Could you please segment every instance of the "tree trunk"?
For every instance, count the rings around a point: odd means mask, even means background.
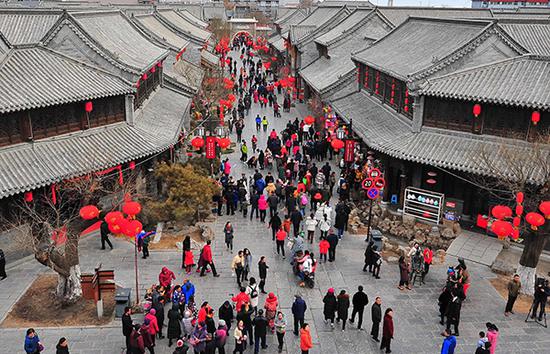
[[[536,268],[538,264],[540,256],[546,244],[547,239],[546,234],[546,227],[535,232],[531,230],[525,233],[524,240],[525,240],[524,247],[517,270],[517,274],[520,275],[521,285],[522,283],[521,293],[525,294],[532,295],[534,291],[535,280],[536,276]]]
[[[58,283],[56,291],[56,295],[59,300],[63,306],[71,305],[77,302],[82,297],[81,274],[79,265],[75,265],[70,267],[69,272],[69,276],[65,276],[59,273],[58,274]]]

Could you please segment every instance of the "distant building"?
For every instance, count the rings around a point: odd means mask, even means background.
[[[549,0],[525,0],[521,1],[513,0],[472,0],[472,8],[480,8],[503,9],[515,9],[521,7],[550,7]]]

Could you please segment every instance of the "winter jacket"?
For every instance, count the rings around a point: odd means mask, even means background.
[[[225,243],[231,243],[234,237],[234,231],[233,226],[228,226],[230,227],[224,227]]]
[[[250,299],[249,295],[244,292],[240,292],[240,293],[233,297],[232,298],[231,300],[236,303],[236,309],[238,313],[240,311],[243,304],[250,303]]]
[[[189,336],[193,333],[194,329],[194,324],[193,326],[194,318],[192,315],[188,316],[187,317],[185,312],[184,314],[184,317],[181,322],[181,326],[183,333],[185,336]]]
[[[263,316],[256,316],[253,321],[254,330],[256,335],[261,337],[267,335],[267,331],[268,323],[267,319]]]
[[[349,296],[346,292],[346,294],[342,294],[338,295],[337,300],[337,308],[338,318],[345,319],[343,320],[347,319],[348,315],[348,310],[350,306],[350,303]]]
[[[234,270],[238,268],[244,269],[245,261],[244,256],[239,256],[238,254],[236,255],[235,255],[231,263],[231,268]]]
[[[156,316],[150,313],[148,313],[144,318],[144,320],[148,320],[150,321],[149,326],[149,332],[152,336],[156,335],[157,332],[158,334],[159,329],[157,320]]]
[[[182,286],[182,291],[184,294],[186,303],[188,303],[190,298],[194,296],[195,292],[195,288],[193,284],[189,281],[183,285]]]
[[[344,229],[346,225],[347,221],[347,215],[341,212],[340,213],[336,213],[335,222],[334,226],[338,229]]]
[[[154,342],[154,336],[151,335],[149,331],[150,327],[151,326],[143,324],[140,329],[141,336],[143,340],[144,347],[147,348],[153,347]]]
[[[250,298],[250,305],[255,308],[258,306],[259,295],[258,290],[258,284],[256,283],[257,284],[249,285],[246,288],[246,294],[248,294]]]
[[[308,216],[305,222],[306,230],[309,231],[315,231],[318,221],[313,218],[309,217]]]
[[[367,294],[362,291],[357,291],[353,296],[352,301],[353,307],[357,309],[361,309],[365,307],[368,303],[369,302]]]
[[[24,349],[26,353],[31,354],[39,353],[38,346],[39,348],[39,341],[40,341],[39,337],[35,334],[32,338],[28,336],[26,336],[24,344]]]
[[[403,262],[399,263],[400,276],[400,280],[401,282],[405,282],[409,281],[409,268],[407,263],[406,262]]]
[[[261,195],[258,202],[258,209],[261,210],[267,210],[268,206],[267,202],[264,195]]]
[[[144,341],[142,335],[138,332],[134,330],[131,334],[130,337],[130,343],[131,351],[129,352],[136,353],[141,353],[139,354],[145,353],[145,348]]]
[[[267,269],[270,267],[264,262],[260,262],[258,263],[259,273],[259,278],[261,279],[265,279],[267,276]]]
[[[305,329],[301,329],[300,332],[300,349],[303,351],[307,351],[313,347],[312,342],[310,331]]]
[[[300,297],[299,297],[297,298],[296,298],[292,306],[292,312],[295,318],[299,319],[303,319],[305,315],[305,311],[307,310],[307,306],[304,300]]]
[[[162,329],[164,325],[165,314],[164,305],[165,304],[159,303],[154,307],[156,311],[155,317],[156,315],[157,323],[160,331]]]
[[[206,346],[207,331],[205,326],[201,327],[197,326],[194,331],[192,336],[192,340],[196,343],[194,346],[194,350],[197,352],[201,352],[205,350]]]
[[[124,314],[122,316],[122,328],[123,334],[124,336],[128,336],[132,333],[133,329],[133,325],[132,320],[130,315]]]
[[[59,344],[57,345],[56,346],[56,354],[69,354],[69,351],[68,346],[62,346]]]
[[[279,317],[277,315],[274,321],[275,329],[277,333],[285,333],[286,331],[286,320],[284,316],[284,314],[282,319],[277,318]]]
[[[278,230],[276,234],[276,240],[279,241],[283,241],[285,240],[287,236],[287,232],[283,230]]]
[[[217,348],[221,348],[225,346],[227,340],[228,330],[227,326],[222,326],[224,327],[219,327],[216,331],[215,335],[216,345]]]
[[[218,311],[218,317],[226,322],[226,324],[230,324],[231,322],[234,318],[234,314],[233,309],[229,301],[225,301],[220,307]]]
[[[455,349],[456,345],[456,337],[451,335],[445,338],[442,345],[441,354],[454,354]]]
[[[488,340],[491,344],[490,348],[489,349],[490,353],[493,354],[495,353],[497,347],[499,335],[499,332],[492,329],[491,329],[487,331],[486,335]]]
[[[181,330],[180,321],[182,317],[179,313],[177,307],[168,311],[168,322],[167,337],[170,339],[176,339],[181,337]]]
[[[270,219],[269,224],[270,225],[272,229],[277,230],[281,227],[282,223],[282,222],[279,216],[277,215],[275,215]]]
[[[161,286],[165,287],[171,284],[171,281],[176,279],[176,278],[173,272],[166,267],[163,267],[161,272],[159,275],[159,282]]]
[[[336,310],[337,310],[337,300],[334,294],[332,293],[327,293],[323,299],[324,306],[323,311],[324,317],[327,319],[334,319]]]
[[[327,240],[329,243],[331,248],[335,249],[338,243],[338,237],[336,234],[332,233],[327,236]]]
[[[374,303],[371,308],[371,316],[373,323],[377,323],[381,322],[382,318],[381,305],[376,303]]]
[[[386,338],[393,338],[394,334],[394,330],[393,319],[389,314],[384,315],[383,328],[383,337]]]
[[[323,219],[319,221],[319,229],[324,232],[325,232],[329,231],[331,227],[330,224],[330,219],[326,218],[328,219],[326,221],[323,217]]]
[[[320,254],[327,254],[330,247],[330,243],[326,240],[321,240],[319,244],[319,250]]]
[[[207,244],[207,245],[204,246],[202,252],[202,256],[205,262],[210,263],[211,263],[213,259],[212,256],[211,246]]]
[[[268,204],[271,209],[277,209],[278,205],[278,197],[276,195],[272,194],[273,195],[269,196],[267,200]]]

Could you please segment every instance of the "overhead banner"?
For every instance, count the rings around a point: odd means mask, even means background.
[[[345,147],[344,156],[344,160],[346,163],[353,162],[354,160],[354,153],[355,141],[353,140],[347,139],[349,140],[345,140]]]
[[[405,191],[403,211],[403,215],[410,215],[417,218],[438,224],[440,220],[444,201],[444,194],[421,189],[412,187],[407,187]]]
[[[212,159],[216,158],[216,138],[212,136],[208,136],[206,138],[205,151],[207,160],[208,159]]]

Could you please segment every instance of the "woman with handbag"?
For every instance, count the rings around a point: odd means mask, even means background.
[[[244,351],[246,347],[246,343],[247,337],[243,333],[244,325],[243,321],[239,321],[237,327],[236,327],[234,332],[235,344],[235,348],[233,352],[233,354],[234,354],[238,353],[243,354]]]
[[[44,348],[40,341],[39,337],[38,336],[33,328],[29,328],[26,333],[26,336],[24,346],[25,352],[28,354],[37,354],[41,352]]]

